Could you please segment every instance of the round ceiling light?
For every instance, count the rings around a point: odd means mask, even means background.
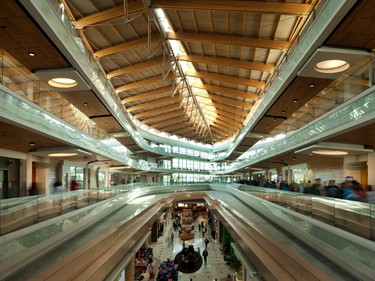
[[[312,153],[322,155],[339,156],[343,156],[348,154],[348,152],[336,150],[314,150],[316,151],[312,151]]]
[[[73,79],[69,78],[54,78],[50,80],[49,79],[48,84],[51,86],[59,88],[71,88],[77,86],[77,81]]]
[[[346,61],[342,60],[326,60],[318,63],[316,65],[314,69],[319,72],[324,73],[336,73],[341,72],[346,70],[351,66]]]
[[[52,153],[48,154],[48,156],[53,157],[64,157],[75,156],[78,154],[76,153],[63,152],[60,152],[56,153]]]

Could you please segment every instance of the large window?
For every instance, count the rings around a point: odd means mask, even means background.
[[[194,170],[209,171],[211,167],[210,163],[205,161],[198,161],[187,159],[183,159],[176,158],[172,159],[172,168],[175,169]]]
[[[84,168],[82,167],[70,167],[70,182],[74,180],[77,182],[78,186],[78,188],[85,188],[84,172]]]

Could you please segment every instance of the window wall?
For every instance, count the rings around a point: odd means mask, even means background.
[[[172,169],[182,169],[186,170],[203,171],[210,171],[211,166],[209,162],[198,161],[187,159],[174,158],[173,160],[172,158]]]

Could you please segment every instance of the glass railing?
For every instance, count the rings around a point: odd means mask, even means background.
[[[39,218],[38,215],[43,214],[42,219],[46,218],[46,210],[50,210],[56,207],[55,213],[62,212],[62,206],[57,202],[64,202],[63,198],[69,198],[73,203],[71,207],[79,206],[77,201],[80,196],[86,192],[85,201],[97,202],[98,199],[103,201],[90,207],[57,217],[57,218],[42,222],[35,227],[24,231],[12,233],[12,237],[7,239],[0,239],[0,262],[13,258],[18,254],[25,251],[42,242],[49,244],[50,243],[56,244],[56,241],[47,240],[67,230],[69,234],[76,229],[84,228],[88,224],[93,221],[101,219],[125,204],[130,200],[132,191],[119,196],[113,197],[114,193],[109,194],[106,190],[79,190],[77,191],[40,197],[34,196],[16,199],[21,199],[25,202],[17,204],[15,199],[11,204],[10,199],[2,200],[3,205],[7,203],[9,207],[7,211],[14,214],[14,210],[22,210],[23,206],[33,205],[33,209],[28,209],[24,208],[23,213],[19,213],[19,217],[25,215],[28,210],[33,212],[33,221],[37,222]],[[6,210],[4,206],[1,210],[3,214]],[[109,197],[112,196],[111,200],[102,200]],[[52,211],[48,213],[51,215]]]
[[[3,50],[0,50],[1,55],[0,58],[1,67],[0,76],[0,83],[14,92],[43,108],[58,118],[63,120],[68,123],[94,138],[99,140],[111,138],[106,132],[97,127],[97,125],[88,117],[76,108],[67,100],[59,94],[55,92],[45,83],[39,80],[36,75],[27,70],[21,63],[17,61],[8,53]]]
[[[3,235],[25,227],[69,212],[75,210],[80,209],[87,206],[113,197],[120,193],[129,191],[137,187],[135,186],[119,186],[115,189],[89,189],[61,192],[50,194],[36,195],[24,197],[5,199],[0,200],[0,234]]]
[[[299,213],[306,215],[360,236],[371,240],[375,240],[375,204],[363,202],[320,196],[313,195],[267,188],[242,186],[241,189],[248,191],[253,195],[284,207]]]
[[[279,225],[287,225],[292,226],[308,237],[312,237],[315,239],[306,238],[310,246],[317,249],[321,253],[332,258],[340,253],[341,255],[336,261],[346,268],[353,267],[353,270],[359,270],[353,274],[364,274],[359,267],[359,265],[364,265],[369,268],[375,269],[375,249],[372,241],[367,242],[362,240],[358,236],[335,232],[324,224],[318,224],[311,220],[307,220],[290,212],[282,212],[263,201],[262,207],[274,215],[276,220],[279,220]],[[325,222],[330,215],[333,223],[337,219],[342,219],[343,224],[340,226],[345,226],[345,230],[352,231],[360,227],[366,229],[365,232],[357,231],[359,235],[368,234],[371,232],[371,225],[370,221],[374,219],[373,215],[370,211],[373,204],[362,203],[353,201],[341,202],[345,200],[333,199],[327,202],[325,198],[317,198],[309,195],[306,202],[311,202],[312,208],[312,212],[315,216],[323,217]],[[304,235],[298,234],[299,239],[304,239]],[[294,195],[301,198],[304,195]],[[347,257],[352,258],[349,262]],[[335,252],[331,251],[335,248]]]
[[[66,231],[68,236],[75,231],[80,231],[88,225],[105,217],[111,213],[124,206],[137,197],[152,194],[166,192],[186,192],[206,190],[209,188],[208,184],[176,185],[166,186],[162,184],[153,184],[134,183],[125,185],[118,185],[99,190],[80,190],[40,196],[32,196],[1,200],[1,223],[8,214],[8,222],[26,216],[31,216],[28,225],[39,222],[35,227],[26,228],[19,232],[12,233],[9,237],[5,235],[0,237],[0,263],[7,260],[7,262],[21,253],[24,255],[28,250],[42,242],[45,244],[56,244],[56,240],[52,239]],[[77,209],[81,206],[88,206],[78,211]],[[60,214],[64,212],[68,212],[69,208],[71,212],[61,215]],[[57,218],[51,218],[54,214]],[[19,223],[18,228],[23,227]],[[49,221],[46,217],[50,217]]]
[[[318,94],[318,95],[305,104],[296,112],[273,130],[270,135],[285,134],[299,129],[337,107],[355,97],[366,90],[371,87],[370,78],[371,65],[373,64],[373,59],[369,56],[352,68],[353,69],[351,73],[347,73],[335,81]]]

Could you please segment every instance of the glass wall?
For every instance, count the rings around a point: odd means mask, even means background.
[[[182,169],[186,170],[205,171],[210,171],[211,167],[211,164],[208,162],[198,161],[187,159],[174,158],[173,160],[172,158],[172,169]]]

